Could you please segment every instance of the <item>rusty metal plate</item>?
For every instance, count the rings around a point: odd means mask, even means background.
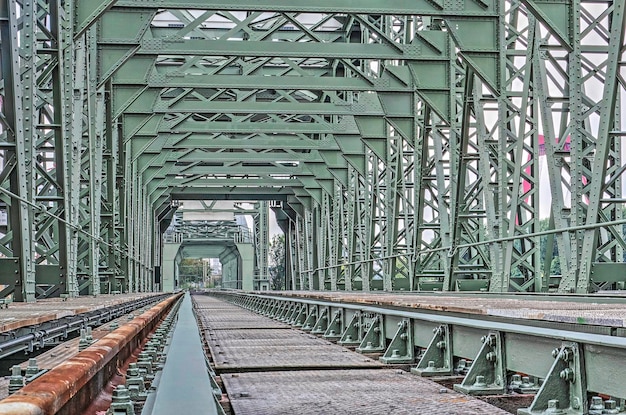
[[[253,340],[244,346],[240,341],[236,347],[223,342],[219,346],[209,345],[215,368],[219,372],[250,370],[271,370],[294,369],[351,368],[371,368],[382,367],[381,363],[372,360],[363,355],[352,352],[342,347],[318,339],[318,344],[312,343],[304,345],[284,345],[279,342],[272,342],[266,345],[256,345]]]
[[[0,310],[0,332],[4,332],[31,325],[38,324],[68,316],[71,316],[143,298],[155,295],[155,293],[134,293],[132,294],[104,295],[96,297],[84,296],[68,299],[66,302],[59,298],[38,300],[34,303],[11,303],[7,309]]]
[[[0,401],[10,395],[8,395],[9,378],[8,376],[6,377],[0,377]]]
[[[280,348],[286,346],[308,346],[331,345],[334,344],[301,331],[294,330],[274,329],[250,329],[248,330],[226,330],[206,331],[205,338],[212,350],[219,352],[224,347],[230,348],[253,347]]]
[[[287,324],[272,320],[247,311],[244,314],[240,308],[237,313],[215,313],[208,311],[197,310],[200,323],[205,329],[209,328],[215,330],[254,329],[254,328],[285,329],[291,328]]]
[[[239,308],[239,307],[235,305],[215,297],[203,295],[193,295],[192,298],[195,307],[209,307],[222,308],[226,308],[230,307]]]
[[[309,292],[283,292],[278,295],[291,295],[296,297],[332,301],[342,303],[351,303],[408,308],[444,312],[487,315],[517,319],[540,320],[564,323],[584,324],[617,327],[626,327],[626,303],[602,303],[602,297],[598,298],[596,303],[592,297],[588,301],[555,301],[544,298],[530,299],[503,298],[475,295],[471,296],[437,295],[422,295],[379,293],[365,293]]]
[[[275,341],[277,345],[290,339],[309,339],[320,340],[315,336],[299,330],[292,329],[288,330],[280,329],[247,329],[245,330],[208,330],[211,339],[215,341],[221,341],[229,344],[234,345],[239,341],[271,340]]]
[[[509,413],[477,399],[448,390],[433,382],[402,371],[385,369],[373,370],[355,370],[297,371],[231,374],[221,375],[235,415],[251,415],[282,414],[317,415],[325,414],[360,415],[364,414],[373,415],[414,415],[418,414],[439,415],[505,415]]]

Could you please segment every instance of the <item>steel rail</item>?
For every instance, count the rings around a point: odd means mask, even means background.
[[[441,311],[436,314],[412,311],[380,306],[361,305],[350,303],[277,296],[250,294],[239,294],[280,301],[288,301],[311,305],[346,309],[402,318],[406,318],[439,324],[447,324],[468,327],[483,330],[491,330],[568,341],[611,347],[626,348],[626,337],[614,336],[560,329],[536,327],[520,321],[525,320],[496,316],[488,316],[514,320],[518,323],[495,321],[483,318],[484,315],[477,314],[470,317],[462,317],[445,315],[452,312]]]
[[[36,347],[43,348],[47,343],[60,337],[65,338],[69,333],[76,332],[87,326],[96,327],[146,305],[157,302],[169,295],[165,294],[135,300],[120,304],[57,319],[38,324],[22,327],[18,329],[0,333],[0,359],[22,351],[32,352]]]

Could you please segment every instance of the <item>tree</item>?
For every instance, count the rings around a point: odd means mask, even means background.
[[[199,283],[203,281],[203,266],[204,268],[203,260],[198,258],[183,258],[179,265],[179,269],[181,280],[179,283],[182,287],[186,287],[194,283]]]
[[[273,237],[270,243],[269,250],[269,265],[268,269],[270,276],[270,288],[273,290],[280,290],[285,289],[285,257],[286,253],[285,246],[285,238],[284,233]]]
[[[551,263],[550,272],[551,275],[561,275],[560,259],[557,255],[556,257],[554,257]]]
[[[559,253],[555,237],[553,244],[552,261],[550,264],[550,273],[553,275],[560,275],[561,272],[560,267]],[[540,237],[540,260],[542,267],[546,260],[547,246],[548,235],[544,235]],[[545,218],[540,220],[539,231],[545,231],[550,228],[549,223],[549,219]]]

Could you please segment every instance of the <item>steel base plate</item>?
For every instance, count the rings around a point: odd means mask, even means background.
[[[378,369],[380,370],[345,370],[272,372],[233,374],[221,375],[235,415],[291,415],[295,414],[304,415],[338,414],[347,415],[378,415],[420,415],[465,415],[474,414],[505,415],[509,413],[477,399],[448,390],[435,383],[398,370]]]

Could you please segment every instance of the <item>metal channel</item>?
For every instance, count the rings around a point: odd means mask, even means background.
[[[184,298],[179,311],[179,315],[168,352],[166,362],[160,380],[152,415],[169,415],[177,413],[183,408],[189,413],[210,415],[218,414],[216,404],[211,393],[209,393],[212,389],[196,321],[192,310],[190,297],[187,293]]]

